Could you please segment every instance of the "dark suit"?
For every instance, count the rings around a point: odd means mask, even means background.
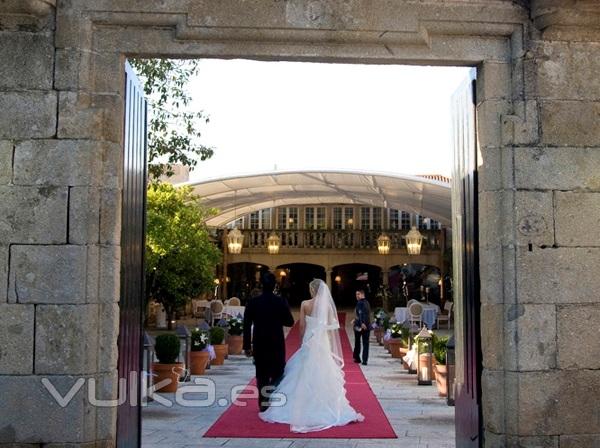
[[[246,306],[244,316],[244,335],[243,342],[244,350],[252,350],[255,362],[257,383],[260,393],[259,408],[262,402],[268,402],[269,394],[263,394],[263,387],[277,384],[283,375],[285,366],[285,344],[283,326],[290,327],[294,325],[294,320],[286,300],[270,292],[266,292],[261,295],[250,299]],[[252,337],[250,331],[253,325]]]
[[[369,352],[369,342],[371,321],[370,320],[370,306],[366,299],[362,299],[357,301],[355,312],[355,324],[354,322],[355,345],[353,355],[354,359],[360,363],[361,359],[363,364],[367,364]],[[357,331],[356,328],[361,327],[362,323],[366,326],[366,330]],[[361,340],[362,342],[362,360],[361,357]]]

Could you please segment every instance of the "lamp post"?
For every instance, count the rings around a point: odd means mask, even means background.
[[[178,325],[175,332],[180,340],[181,346],[183,350],[184,375],[182,379],[184,381],[189,381],[190,379],[189,369],[190,363],[191,339],[191,333],[188,328],[184,325]]]
[[[423,236],[416,227],[417,226],[412,226],[411,230],[404,236],[406,243],[407,251],[409,255],[419,255],[421,251]]]
[[[378,237],[377,242],[377,246],[379,254],[384,255],[385,255],[389,254],[390,250],[390,238],[384,233],[383,233]]]
[[[273,233],[268,237],[267,242],[268,253],[274,255],[279,253],[280,247],[280,238],[277,234]]]
[[[416,337],[417,343],[418,375],[417,373],[418,385],[432,385],[432,367],[433,369],[432,360],[433,355],[432,348],[432,337],[426,327],[423,327]]]
[[[455,392],[454,388],[455,380],[455,339],[453,334],[449,339],[446,345],[447,349],[446,359],[447,369],[447,387],[448,391],[447,396],[447,406],[455,406]]]

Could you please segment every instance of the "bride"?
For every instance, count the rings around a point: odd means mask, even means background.
[[[285,396],[284,404],[272,401],[270,408],[258,414],[263,421],[290,424],[291,431],[303,433],[322,430],[335,426],[341,426],[356,421],[364,421],[364,416],[354,410],[346,397],[344,374],[342,369],[344,364],[338,331],[340,327],[335,305],[328,287],[323,281],[318,279],[312,281],[309,286],[312,299],[301,302],[299,323],[302,340],[301,348],[289,359],[286,365],[283,378],[275,390],[273,396]]]

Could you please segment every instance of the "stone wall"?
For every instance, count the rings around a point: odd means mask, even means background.
[[[481,164],[479,173],[484,425],[486,446],[592,446],[600,444],[600,374],[596,331],[600,307],[597,270],[600,251],[597,226],[600,201],[600,77],[600,14],[597,1],[554,0],[518,1],[306,0],[77,0],[11,0],[0,3],[0,317],[0,442],[52,446],[112,446],[115,436],[115,410],[90,406],[82,390],[66,408],[58,408],[40,382],[46,376],[64,394],[79,376],[98,381],[91,385],[99,398],[116,397],[116,351],[118,311],[123,63],[126,55],[239,57],[320,61],[474,65],[478,67],[478,117]]]

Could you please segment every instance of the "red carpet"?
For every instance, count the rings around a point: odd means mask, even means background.
[[[292,433],[287,424],[266,423],[258,418],[258,406],[256,400],[245,400],[246,406],[239,406],[231,405],[204,435],[204,437],[245,438],[329,438],[352,439],[393,438],[397,437],[361,370],[359,366],[352,361],[352,349],[346,333],[342,330],[340,336],[345,363],[344,369],[346,381],[347,397],[354,408],[366,417],[364,421],[352,423],[348,425],[310,433]],[[297,322],[286,337],[286,354],[288,358],[300,347],[300,336]],[[340,325],[344,328],[346,314],[340,313]],[[255,384],[254,380],[249,384]]]

